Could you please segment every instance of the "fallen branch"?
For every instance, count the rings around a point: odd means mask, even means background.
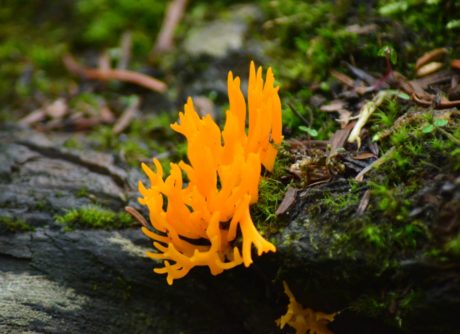
[[[70,54],[64,55],[63,61],[68,71],[76,75],[79,75],[88,79],[105,81],[112,80],[117,80],[125,82],[129,82],[149,89],[158,92],[166,92],[167,86],[164,82],[141,73],[126,70],[112,69],[87,69],[78,64]]]

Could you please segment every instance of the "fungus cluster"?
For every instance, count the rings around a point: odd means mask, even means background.
[[[179,114],[179,122],[171,125],[172,129],[186,137],[187,143],[187,162],[171,163],[171,173],[165,177],[159,161],[154,158],[155,171],[142,163],[142,168],[150,180],[149,188],[139,181],[140,203],[148,207],[151,225],[154,229],[142,228],[143,232],[154,241],[153,244],[157,251],[148,253],[149,258],[162,261],[163,267],[155,268],[154,272],[167,275],[167,282],[171,285],[175,279],[183,278],[194,266],[208,266],[213,276],[243,263],[247,268],[252,262],[251,250],[253,244],[260,256],[263,252],[276,251],[275,246],[263,238],[257,230],[251,218],[249,209],[251,204],[257,202],[262,166],[270,172],[273,168],[278,146],[282,140],[281,105],[278,93],[278,87],[274,87],[274,75],[269,67],[264,83],[261,66],[256,72],[255,65],[251,61],[249,78],[247,104],[240,88],[240,79],[229,72],[228,77],[229,108],[226,113],[226,120],[222,131],[209,115],[201,117],[195,111],[191,97],[185,105],[184,112]]]

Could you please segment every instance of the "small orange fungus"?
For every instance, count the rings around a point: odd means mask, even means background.
[[[332,334],[332,332],[325,326],[334,320],[336,313],[329,314],[315,311],[309,308],[303,308],[303,306],[297,302],[293,294],[289,288],[286,282],[283,282],[284,290],[289,299],[289,305],[286,314],[276,321],[277,324],[282,330],[286,324],[295,329],[297,334],[304,334],[308,333],[313,334]]]
[[[167,284],[172,284],[175,279],[183,278],[194,266],[208,266],[213,276],[243,263],[247,268],[252,262],[251,250],[253,244],[260,256],[263,252],[276,251],[275,246],[263,238],[256,229],[250,215],[249,206],[258,201],[258,190],[262,165],[270,172],[273,168],[278,146],[282,142],[281,105],[278,93],[278,87],[274,87],[274,75],[269,67],[264,83],[261,66],[257,71],[252,61],[250,67],[247,104],[240,88],[240,79],[229,72],[228,77],[229,108],[226,113],[226,121],[222,131],[209,115],[201,117],[196,113],[191,97],[185,105],[184,110],[179,116],[179,122],[171,125],[172,129],[186,137],[188,162],[171,163],[171,173],[165,178],[159,160],[154,159],[155,171],[142,163],[142,168],[150,180],[150,188],[139,181],[140,203],[148,207],[152,230],[142,226],[142,231],[150,238],[154,240],[153,244],[157,251],[148,253],[149,258],[162,261],[163,267],[155,268],[154,272],[167,275]],[[237,246],[235,240],[240,235],[241,241]]]

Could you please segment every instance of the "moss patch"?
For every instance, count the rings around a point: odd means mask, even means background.
[[[64,214],[55,216],[56,222],[63,225],[66,231],[70,231],[78,228],[101,229],[118,229],[130,227],[134,225],[134,222],[130,215],[124,212],[118,213],[108,209],[93,205],[85,206],[75,209],[70,210]]]
[[[32,231],[33,227],[24,220],[20,218],[15,219],[15,218],[8,217],[4,216],[5,217],[0,217],[0,234],[8,233],[25,232]]]

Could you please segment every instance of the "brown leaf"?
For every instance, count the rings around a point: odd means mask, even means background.
[[[421,66],[418,70],[417,68],[416,75],[419,77],[423,77],[438,71],[443,67],[443,63],[439,62],[430,62],[425,65]]]
[[[460,59],[456,59],[451,62],[451,67],[456,69],[460,69]]]
[[[331,75],[337,79],[337,80],[345,85],[350,87],[354,87],[354,80],[350,77],[345,74],[342,73],[335,70],[331,70],[330,73]]]
[[[341,100],[335,100],[329,103],[330,104],[322,105],[320,108],[321,111],[326,112],[338,112],[343,109],[344,109],[345,102]]]
[[[45,108],[45,111],[47,115],[54,119],[61,118],[68,112],[68,106],[65,99],[63,98],[59,98]]]
[[[300,189],[293,188],[289,186],[286,192],[282,201],[274,214],[278,216],[283,214],[291,207],[294,202],[296,198],[297,193]]]
[[[361,152],[363,153],[359,153],[351,158],[358,160],[364,160],[375,157],[375,155],[373,153],[369,152]]]
[[[353,127],[354,123],[348,125],[344,128],[336,131],[330,140],[330,145],[331,147],[329,156],[335,154],[336,150],[339,148],[343,147]]]
[[[46,116],[45,112],[41,109],[38,109],[33,111],[23,118],[19,120],[19,123],[23,125],[28,125],[44,120]]]
[[[417,70],[424,65],[430,62],[438,59],[442,56],[446,54],[448,54],[448,50],[445,48],[437,48],[426,53],[419,58],[416,62],[415,68]]]
[[[350,111],[343,109],[342,109],[338,111],[339,113],[339,119],[335,119],[340,123],[342,129],[343,128],[349,123],[352,114]]]
[[[368,146],[371,152],[376,156],[380,155],[379,154],[379,146],[377,145],[378,144],[369,140]]]

